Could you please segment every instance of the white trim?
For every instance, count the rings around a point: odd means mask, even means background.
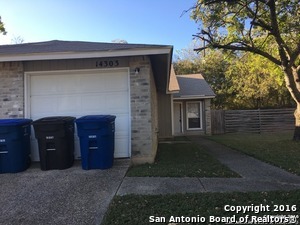
[[[128,103],[129,105],[128,110],[129,108],[128,115],[128,139],[129,137],[128,146],[128,156],[130,157],[132,156],[131,141],[131,127],[132,129],[131,122],[131,103],[130,98],[131,98],[130,77],[130,68],[128,67],[122,67],[118,68],[107,68],[103,69],[99,68],[95,69],[90,69],[68,70],[62,70],[40,71],[28,71],[24,73],[24,110],[25,118],[30,118],[31,113],[30,110],[31,107],[30,102],[30,82],[31,76],[46,75],[69,74],[71,75],[75,73],[85,73],[99,71],[99,72],[108,71],[122,70],[127,72],[128,88],[128,96],[129,98]]]
[[[197,130],[203,130],[203,102],[201,101],[188,101],[190,102],[186,102],[186,128],[188,131]],[[200,128],[189,128],[188,113],[188,104],[191,103],[199,103],[200,120]]]
[[[65,52],[43,53],[21,54],[12,54],[0,56],[0,62],[17,61],[43,60],[68,59],[74,59],[91,58],[114,57],[130,56],[145,55],[166,54],[170,54],[171,50],[171,47],[163,47],[165,48],[146,49],[148,48],[143,49],[139,49],[108,51],[85,52]]]
[[[30,116],[30,75],[25,72],[24,75],[24,114],[25,118],[29,118]]]
[[[131,117],[131,93],[130,76],[130,69],[131,68],[127,67],[128,85],[128,94],[129,100],[128,102],[129,106],[128,104],[129,113],[128,111],[129,115],[128,117],[129,131],[128,136],[129,140],[128,143],[129,157],[130,159],[132,155],[131,140],[132,126]]]

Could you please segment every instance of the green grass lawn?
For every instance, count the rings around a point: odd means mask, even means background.
[[[267,134],[235,134],[215,135],[208,138],[225,145],[229,147],[245,153],[254,157],[282,168],[290,172],[300,175],[300,142],[296,142],[292,141],[293,133],[269,133]]]
[[[208,154],[205,149],[197,145],[188,142],[184,143],[179,142],[172,142],[168,143],[163,143],[159,144],[157,156],[155,162],[152,164],[145,164],[137,166],[131,167],[128,172],[126,176],[137,176],[144,177],[142,176],[157,177],[239,177],[239,175],[235,173]],[[179,141],[185,141],[185,139]]]
[[[147,195],[146,196],[138,195],[116,196],[113,200],[107,213],[101,225],[137,225],[154,224],[149,222],[150,216],[155,216],[154,219],[158,219],[162,217],[166,219],[166,223],[154,223],[157,224],[168,224],[169,220],[171,216],[178,217],[196,217],[201,218],[206,222],[193,223],[181,223],[183,224],[226,224],[223,222],[219,223],[209,222],[210,216],[219,217],[231,217],[235,215],[237,218],[248,215],[250,216],[277,215],[299,215],[300,211],[300,190],[285,192],[281,191],[271,192],[231,193],[210,193],[188,194],[162,195],[157,195],[153,196]],[[262,204],[265,208],[268,204],[270,212],[260,212],[257,214],[254,212],[239,213],[233,212],[226,212],[224,208],[226,205],[233,206],[258,206]],[[275,205],[282,205],[281,210],[284,212],[274,211],[276,207]],[[180,223],[173,223],[176,224],[182,224]]]

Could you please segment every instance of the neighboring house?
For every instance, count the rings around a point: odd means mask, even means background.
[[[198,135],[211,134],[211,111],[210,107],[211,103],[211,99],[216,96],[201,74],[176,75],[172,66],[171,68],[169,91],[170,95],[158,96],[160,97],[158,102],[159,106],[159,117],[160,138],[168,138],[173,136],[188,135]]]
[[[173,94],[173,135],[186,135],[207,134],[211,134],[211,112],[210,105],[211,99],[215,97],[214,93],[210,87],[201,74],[191,74],[187,75],[176,75],[179,84],[180,92]]]
[[[205,109],[209,107],[208,100],[203,99],[207,97],[195,91],[197,99],[188,100],[180,93],[184,91],[184,84],[181,85],[181,76],[178,76],[181,87],[180,91],[174,74],[171,70],[172,55],[173,47],[164,45],[153,45],[137,44],[60,41],[53,41],[0,46],[0,118],[30,118],[34,120],[49,116],[71,116],[78,117],[86,115],[105,114],[116,115],[115,148],[115,157],[119,158],[126,157],[131,157],[133,163],[153,162],[157,150],[158,138],[169,137],[179,132],[185,133],[186,127],[183,122],[179,131],[175,118],[173,123],[173,117],[178,116],[178,108],[181,102],[181,116],[184,121],[186,105],[188,112],[187,120],[189,124],[187,130],[196,127],[197,121],[195,108],[200,101],[201,127],[197,127],[197,131],[209,133],[208,128],[203,119],[209,116]],[[31,154],[34,161],[39,161],[36,138],[32,134],[31,143]],[[80,159],[79,140],[75,134],[75,157]],[[190,104],[190,100],[195,101],[194,105]]]

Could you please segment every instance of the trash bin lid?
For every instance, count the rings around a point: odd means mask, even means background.
[[[21,119],[0,119],[0,126],[17,126],[29,124],[33,121],[30,119],[23,119],[19,118]]]
[[[75,122],[77,123],[77,122],[81,123],[82,121],[82,123],[87,122],[111,122],[115,120],[116,116],[112,115],[86,115],[88,116],[84,116],[77,119],[76,120]]]
[[[52,117],[45,117],[37,120],[32,123],[35,124],[50,124],[48,123],[53,124],[60,124],[74,121],[76,119],[75,117],[67,116],[54,116]]]

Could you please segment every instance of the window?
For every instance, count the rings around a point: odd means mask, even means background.
[[[187,102],[187,129],[190,130],[202,129],[202,102]]]

